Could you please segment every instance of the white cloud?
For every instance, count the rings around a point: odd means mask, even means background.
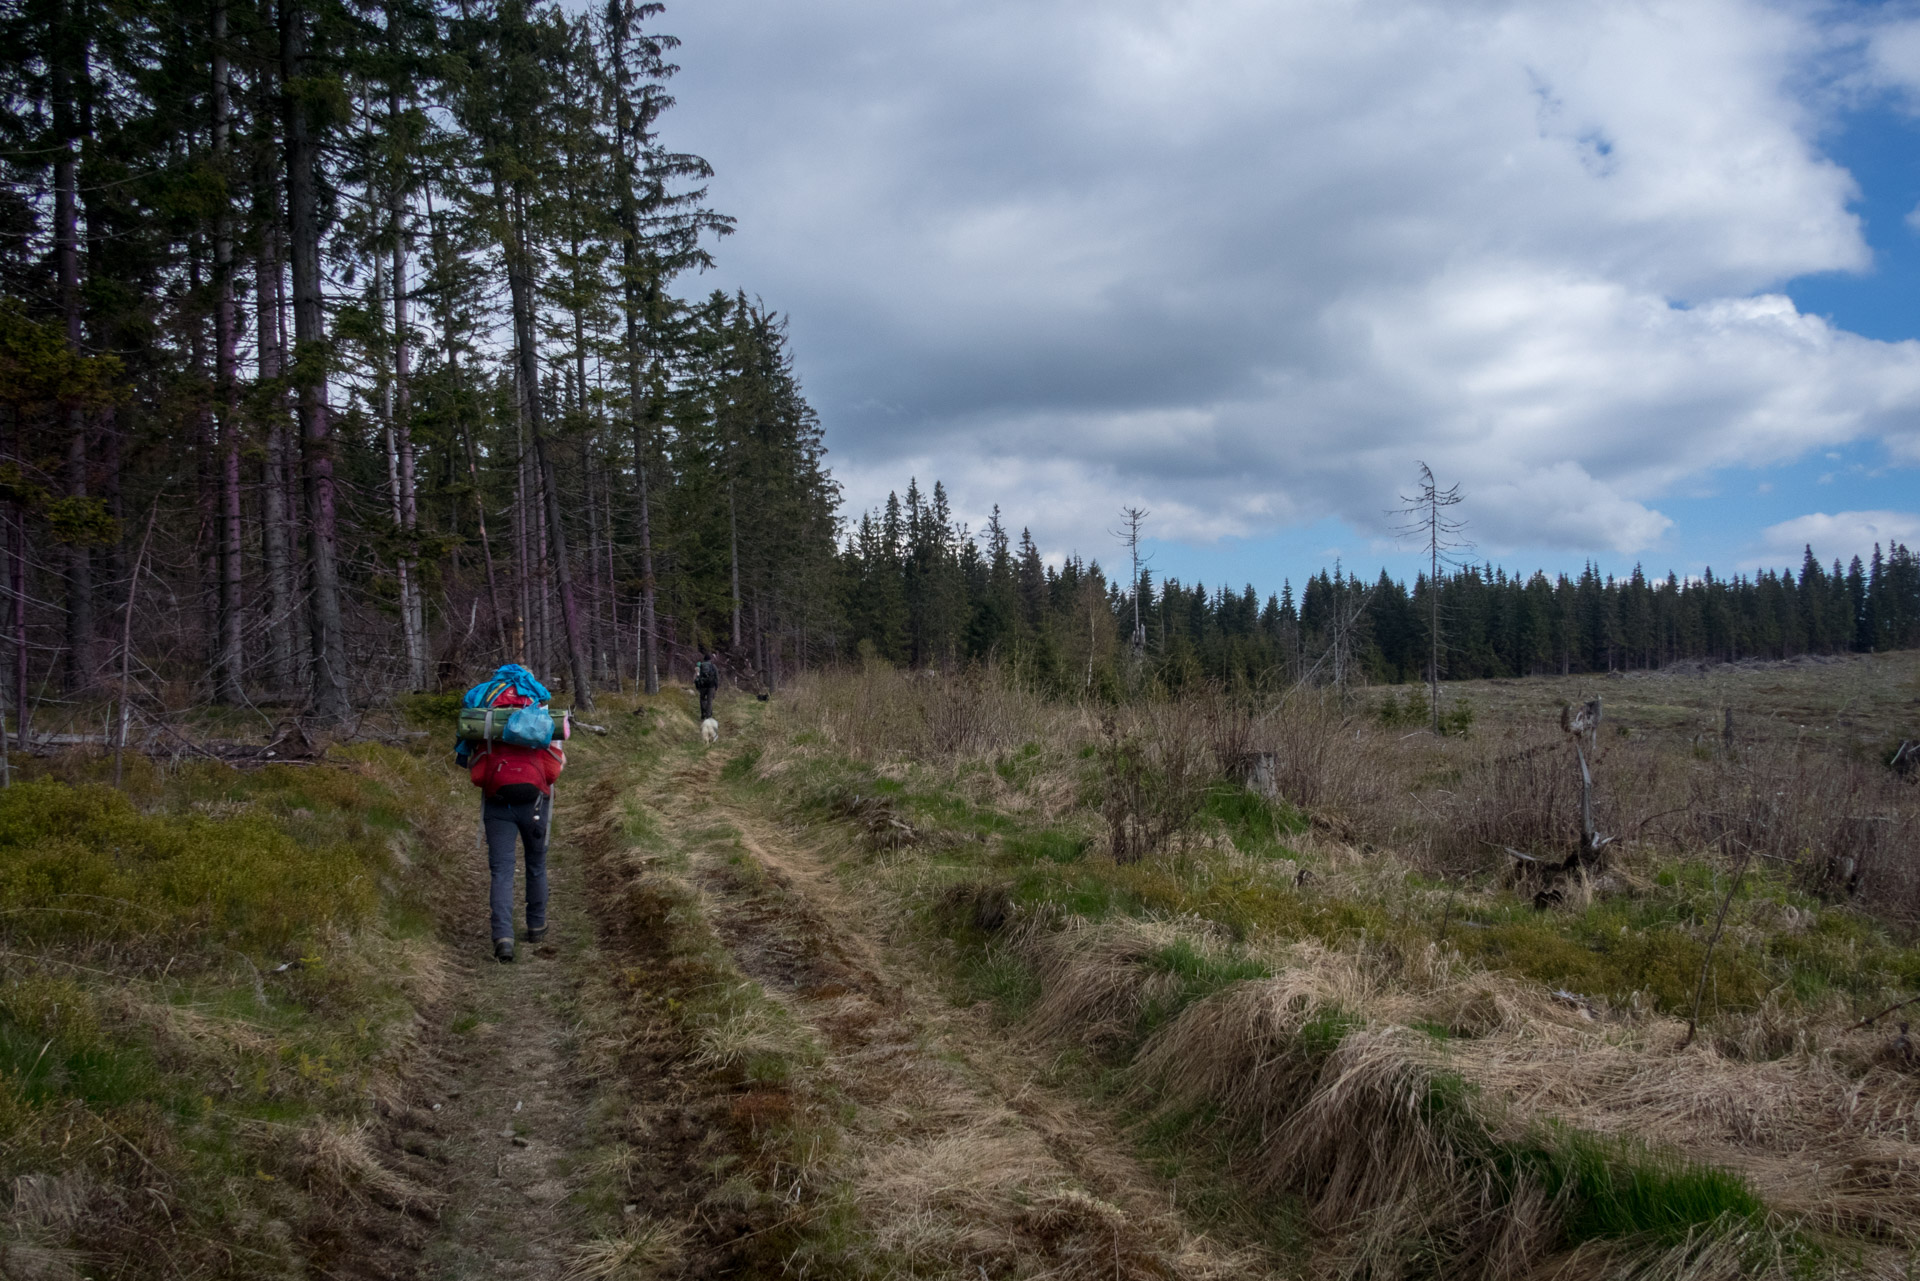
[[[1920,66],[1920,36],[1904,28],[1822,28],[1814,10],[1741,0],[1621,4],[1115,0],[709,1],[667,17],[688,42],[670,137],[717,163],[716,200],[743,219],[722,274],[791,313],[799,361],[855,508],[918,476],[943,478],[970,519],[996,501],[1056,549],[1100,543],[1121,501],[1153,507],[1158,534],[1202,541],[1337,517],[1377,535],[1419,457],[1467,491],[1483,550],[1522,545],[1631,552],[1656,545],[1672,526],[1658,504],[1718,468],[1779,462],[1875,438],[1899,461],[1920,464],[1920,343],[1874,343],[1797,312],[1777,286],[1802,273],[1865,269],[1853,179],[1815,147],[1825,108],[1802,89],[1842,62],[1882,86]]]
[[[1798,566],[1808,546],[1828,565],[1836,558],[1845,563],[1857,554],[1865,563],[1876,544],[1884,549],[1895,541],[1910,546],[1920,543],[1920,513],[1879,510],[1808,514],[1767,527],[1761,536],[1761,552],[1749,563]]]

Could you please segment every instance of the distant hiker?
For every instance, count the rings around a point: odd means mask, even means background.
[[[472,783],[483,790],[482,817],[491,875],[490,926],[496,960],[514,961],[513,896],[517,841],[524,846],[526,939],[537,944],[546,936],[548,893],[546,858],[552,813],[552,787],[567,763],[562,744],[568,723],[563,714],[557,736],[553,718],[543,705],[552,695],[526,668],[513,664],[500,667],[493,678],[468,691],[461,719],[462,741],[456,758],[468,766]]]
[[[719,685],[719,674],[708,649],[704,646],[699,650],[700,656],[694,667],[694,686],[699,695],[700,707],[700,717],[703,722],[714,719],[713,710],[714,695]]]

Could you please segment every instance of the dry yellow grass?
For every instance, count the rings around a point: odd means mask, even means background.
[[[1496,1189],[1468,1175],[1461,1150],[1548,1122],[1665,1147],[1744,1174],[1783,1221],[1910,1246],[1920,1242],[1920,1083],[1911,1073],[1872,1063],[1868,1033],[1766,1062],[1731,1059],[1701,1041],[1681,1051],[1685,1022],[1671,1018],[1600,1019],[1534,985],[1452,964],[1435,948],[1422,974],[1380,956],[1299,944],[1273,956],[1276,978],[1238,982],[1184,1010],[1143,1045],[1132,1067],[1137,1100],[1156,1106],[1204,1106],[1262,1136],[1252,1178],[1308,1196],[1316,1222],[1373,1267],[1410,1235],[1476,1236],[1460,1257],[1496,1276],[1522,1275],[1554,1238],[1552,1207],[1524,1188]],[[1031,1021],[1041,1034],[1103,1048],[1120,1043],[1139,1012],[1164,994],[1171,976],[1146,962],[1182,934],[1179,922],[1125,922],[1034,929],[1022,942],[1045,986]],[[1432,1109],[1435,1081],[1454,1076],[1473,1088],[1462,1113]]]
[[[1920,655],[1858,661],[1459,687],[1479,712],[1472,738],[1440,740],[1380,724],[1365,693],[1345,702],[1313,693],[1239,710],[1214,695],[1188,705],[1109,709],[1049,703],[976,672],[960,680],[877,671],[812,678],[771,714],[758,776],[803,798],[820,785],[881,793],[917,831],[912,843],[856,853],[875,903],[937,923],[984,974],[1017,965],[1031,989],[1018,1006],[1026,1034],[1126,1066],[1133,1106],[1166,1117],[1184,1111],[1229,1132],[1247,1185],[1303,1199],[1320,1238],[1314,1266],[1335,1275],[1396,1277],[1415,1265],[1488,1278],[1733,1277],[1819,1270],[1887,1276],[1920,1242],[1920,1077],[1887,1028],[1851,1029],[1911,966],[1857,914],[1813,902],[1813,889],[1896,919],[1920,918],[1920,883],[1896,856],[1920,836],[1920,790],[1898,783],[1865,749],[1881,735],[1920,726]],[[1111,743],[1130,734],[1147,743],[1149,767],[1198,749],[1217,779],[1247,750],[1271,752],[1280,792],[1313,826],[1252,854],[1203,821],[1189,822],[1135,869],[1104,862],[1113,829]],[[1634,1240],[1569,1238],[1570,1192],[1550,1190],[1561,1157],[1732,1173],[1731,1205],[1750,1187],[1765,1210]],[[1600,829],[1615,837],[1609,869],[1561,885],[1557,909],[1520,917],[1498,879],[1509,844],[1558,860],[1576,832],[1577,772],[1556,724],[1561,701],[1602,692],[1608,715],[1597,768]],[[1646,929],[1672,941],[1661,989],[1561,991],[1500,964],[1532,945],[1577,957],[1605,951],[1617,932]],[[1734,915],[1711,974],[1706,1028],[1690,1038],[1686,1015],[1702,946],[1738,854],[1751,846],[1770,886]],[[1825,946],[1814,981],[1717,997],[1724,958],[1796,957]],[[1886,988],[1845,987],[1845,949],[1871,946]],[[992,835],[1017,832],[1086,834],[1094,854]],[[1555,925],[1593,912],[1608,923],[1598,942]],[[1349,910],[1346,930],[1299,928],[1332,909]],[[1725,706],[1736,708],[1733,750],[1721,740]]]
[[[295,1139],[311,1184],[331,1194],[351,1199],[372,1197],[392,1206],[434,1206],[445,1200],[444,1194],[421,1185],[381,1163],[370,1138],[371,1124],[318,1120],[299,1129]]]
[[[680,1265],[685,1257],[685,1231],[677,1226],[662,1224],[642,1216],[641,1221],[631,1224],[618,1236],[599,1238],[575,1248],[571,1253],[568,1269],[560,1281],[637,1281],[661,1275]]]

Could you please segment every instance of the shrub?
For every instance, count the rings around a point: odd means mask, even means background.
[[[1261,720],[1260,747],[1273,755],[1275,787],[1280,798],[1317,818],[1334,819],[1365,824],[1378,813],[1391,787],[1390,775],[1382,767],[1376,735],[1348,714],[1337,695],[1324,691],[1297,690]]]
[[[436,693],[416,692],[396,698],[396,702],[409,724],[425,730],[451,735],[455,729],[464,694],[457,692]]]
[[[1108,825],[1111,854],[1117,863],[1127,863],[1166,849],[1175,836],[1186,830],[1200,812],[1208,790],[1220,777],[1221,765],[1207,741],[1210,728],[1203,713],[1191,703],[1158,700],[1133,709],[1123,709],[1102,719],[1102,739],[1098,752],[1106,789],[1102,809]]]

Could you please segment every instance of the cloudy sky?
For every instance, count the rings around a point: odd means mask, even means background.
[[[959,513],[977,527],[995,502],[1048,551],[1118,559],[1111,529],[1123,504],[1149,507],[1157,572],[1274,588],[1340,556],[1354,569],[1412,566],[1388,509],[1415,484],[1419,459],[1462,490],[1476,554],[1513,567],[1723,570],[1866,552],[1874,541],[1920,536],[1920,6],[1459,0],[676,0],[662,22],[684,40],[667,139],[715,164],[714,203],[741,220],[702,287],[744,288],[789,315],[799,371],[824,424],[852,515],[914,477],[945,481]]]

